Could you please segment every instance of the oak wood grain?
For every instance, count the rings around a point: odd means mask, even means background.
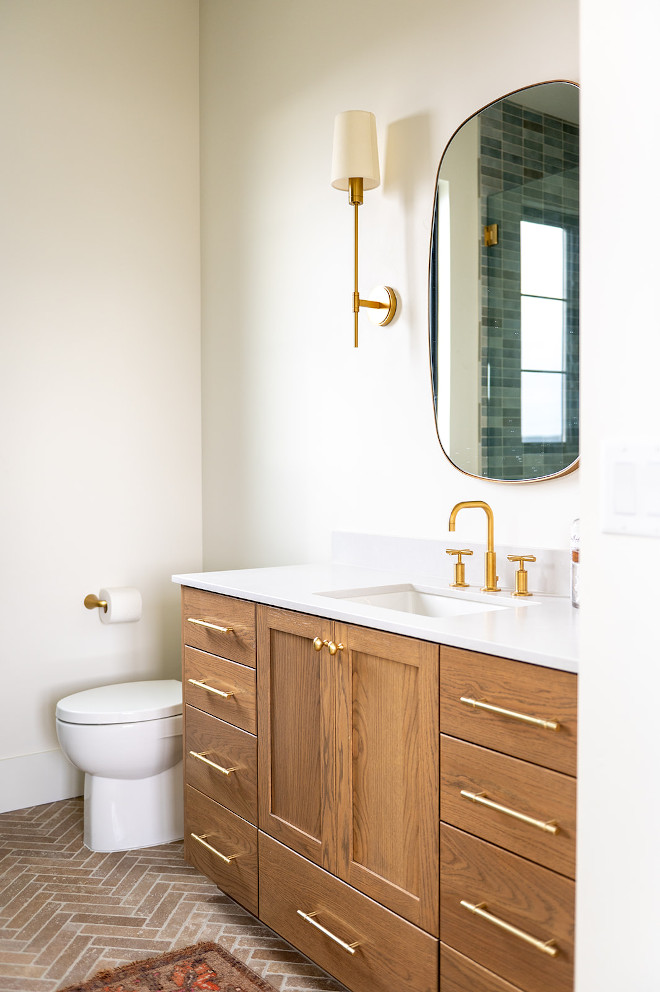
[[[570,992],[573,986],[574,905],[575,885],[571,880],[443,823],[441,829],[441,932],[443,941],[491,971],[528,992]],[[555,940],[560,952],[554,958],[471,913],[461,905],[461,900],[484,905],[494,916],[542,941]]]
[[[345,647],[337,656],[338,692],[337,728],[338,794],[339,877],[434,935],[439,934],[438,863],[439,779],[438,772],[438,647],[427,642],[360,627],[335,624],[334,640]]]
[[[253,668],[256,666],[256,645],[255,604],[250,602],[191,587],[182,587],[182,632],[184,643],[215,655],[219,655]],[[189,622],[189,617],[232,628],[230,632],[225,633]]]
[[[575,872],[576,780],[569,776],[546,769],[500,753],[441,735],[441,814],[442,820],[572,878]],[[556,820],[557,834],[545,832],[535,825],[518,820],[503,812],[479,805],[461,795],[462,790],[485,796],[500,805],[545,823]]]
[[[491,748],[573,776],[576,772],[577,700],[577,676],[569,673],[442,645],[440,652],[441,692],[441,725],[443,733]],[[541,728],[517,721],[509,717],[480,710],[460,702],[461,696],[485,701],[500,707],[546,720],[555,720],[561,725],[558,731]]]
[[[216,883],[221,890],[229,895],[255,915],[258,913],[258,837],[257,828],[191,787],[187,785],[185,793],[185,832],[184,851],[186,860],[193,864],[205,875]],[[206,836],[206,841],[227,857],[236,856],[228,865],[190,835]]]
[[[187,783],[255,825],[257,821],[257,738],[250,734],[188,705],[186,709],[186,734],[184,754],[184,776]],[[192,755],[191,752],[205,754],[208,759],[227,769],[233,769],[228,776]]]
[[[212,655],[186,645],[184,651],[184,676],[183,685],[185,702],[246,731],[255,735],[257,727],[256,698],[256,674],[253,668]],[[226,699],[204,688],[190,683],[190,679],[207,682],[210,687],[234,694]]]
[[[440,943],[440,992],[521,992],[520,989],[483,968],[445,944]]]
[[[355,992],[433,992],[437,989],[438,941],[423,931],[402,919],[322,869],[260,833],[260,912],[262,920]],[[318,922],[347,943],[360,942],[354,954],[350,954],[299,916],[297,910],[318,914]]]
[[[306,615],[260,606],[257,615],[259,654],[258,681],[259,705],[259,827],[317,863],[335,870],[336,858],[334,664],[327,649],[316,651],[313,645],[314,637],[330,640],[333,624]]]

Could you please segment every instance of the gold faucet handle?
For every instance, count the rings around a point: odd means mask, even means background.
[[[470,586],[465,580],[465,565],[462,559],[462,555],[471,555],[474,553],[469,549],[446,549],[446,554],[458,556],[454,569],[454,582],[449,584],[453,588],[465,588]]]
[[[536,556],[524,556],[508,555],[507,559],[512,562],[519,562],[519,567],[516,571],[516,586],[515,590],[512,594],[514,597],[519,596],[531,596],[532,594],[528,592],[527,584],[528,580],[528,574],[525,568],[525,562],[536,562]]]

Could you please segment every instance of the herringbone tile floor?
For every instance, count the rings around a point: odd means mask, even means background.
[[[82,799],[72,799],[0,815],[0,992],[54,992],[66,985],[79,982],[98,971],[202,941],[215,940],[282,992],[341,992],[344,988],[219,890],[197,870],[183,861],[182,842],[136,851],[104,854],[85,849],[82,838]]]

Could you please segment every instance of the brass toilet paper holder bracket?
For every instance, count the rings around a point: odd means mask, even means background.
[[[94,594],[88,594],[84,600],[84,605],[87,609],[91,610],[95,608],[102,608],[105,613],[107,613],[107,601],[101,600]]]

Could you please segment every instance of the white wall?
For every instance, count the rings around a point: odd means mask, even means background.
[[[582,414],[582,523],[583,527],[580,691],[577,964],[576,992],[655,992],[659,986],[657,954],[660,878],[658,700],[660,696],[660,637],[658,630],[659,539],[615,536],[601,532],[601,444],[612,437],[647,438],[660,443],[657,378],[660,365],[660,332],[657,297],[657,240],[647,194],[656,187],[660,144],[658,128],[657,5],[643,0],[581,0],[582,112],[581,116]]]
[[[454,129],[476,109],[518,87],[553,78],[578,79],[577,0],[527,4],[512,0],[495,4],[486,0],[383,0],[360,3],[309,4],[307,0],[218,2],[201,0],[202,106],[204,490],[205,568],[216,568],[317,559],[327,554],[333,528],[435,538],[446,534],[449,511],[458,499],[485,498],[495,510],[497,543],[567,548],[570,522],[578,513],[578,476],[521,487],[473,481],[458,473],[441,454],[433,422],[427,343],[427,266],[435,175],[441,154]],[[352,108],[373,110],[378,123],[383,185],[367,195],[360,213],[360,290],[365,296],[374,284],[389,283],[401,294],[401,314],[384,330],[360,316],[361,345],[352,348],[352,214],[345,195],[330,188],[329,175],[334,114]],[[463,521],[463,538],[483,539],[483,515],[472,514]]]
[[[0,614],[3,705],[0,738],[0,809],[28,805],[80,792],[57,748],[53,706],[62,695],[93,685],[179,673],[178,592],[169,575],[201,567],[200,369],[199,365],[198,4],[180,0],[0,0],[0,116],[3,122],[3,151],[0,160],[0,424]],[[145,602],[141,622],[107,627],[82,606],[84,596],[105,585],[139,586]]]

